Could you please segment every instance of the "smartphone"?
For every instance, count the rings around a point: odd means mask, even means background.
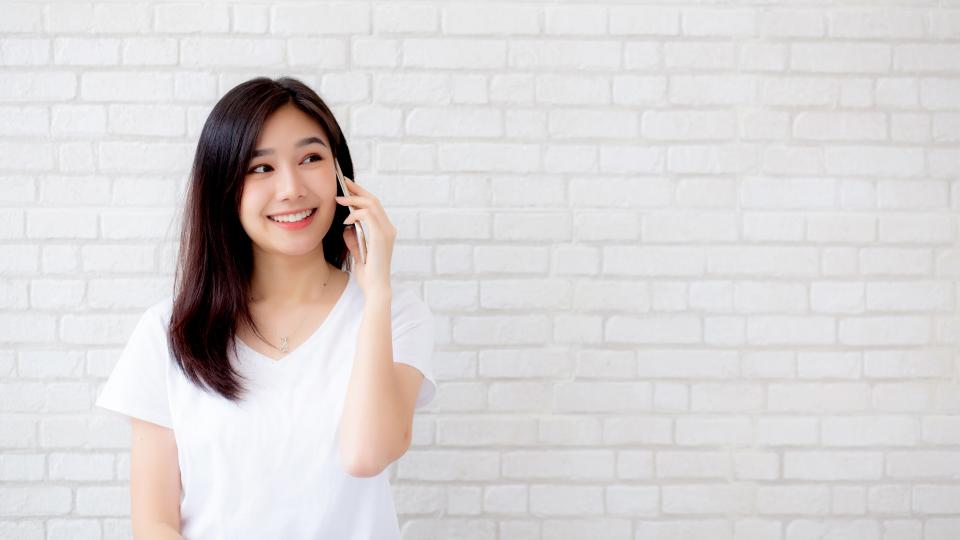
[[[362,224],[359,220],[353,223],[355,232],[357,237],[357,242],[360,259],[363,264],[366,264],[365,235]],[[349,190],[338,162],[335,157],[335,164],[337,180],[345,197],[353,195]],[[354,206],[347,205],[352,214],[354,210]]]

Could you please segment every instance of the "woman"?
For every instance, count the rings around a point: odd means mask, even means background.
[[[390,262],[396,232],[376,196],[351,180],[353,168],[347,143],[332,113],[316,93],[295,79],[259,77],[232,88],[213,108],[200,135],[187,195],[174,293],[144,311],[96,404],[132,417],[131,473],[132,524],[136,538],[237,539],[373,539],[400,538],[386,468],[410,447],[413,410],[429,403],[437,390],[431,366],[433,339],[432,313],[416,295],[390,287]],[[360,220],[365,233],[366,261],[360,260],[353,224]],[[335,160],[341,165],[351,196],[344,197],[337,183]]]

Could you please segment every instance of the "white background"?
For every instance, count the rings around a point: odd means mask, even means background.
[[[235,84],[256,76],[294,75],[318,91],[334,110],[349,139],[359,182],[380,196],[399,232],[392,266],[398,283],[417,289],[436,314],[438,397],[416,417],[413,448],[390,469],[405,539],[944,540],[960,538],[960,318],[957,307],[960,266],[960,5],[956,2],[822,2],[590,2],[84,3],[3,2],[0,11],[0,538],[75,539],[129,538],[129,425],[122,419],[94,409],[92,404],[140,313],[170,290],[181,196],[199,132],[213,103]]]

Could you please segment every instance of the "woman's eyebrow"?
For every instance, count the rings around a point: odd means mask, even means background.
[[[297,142],[295,146],[300,147],[305,146],[312,143],[318,143],[324,146],[326,146],[322,140],[322,139],[316,136],[312,136],[303,139]],[[256,157],[273,153],[275,151],[273,149],[265,148],[260,148],[262,149],[257,149],[253,152],[252,157]]]

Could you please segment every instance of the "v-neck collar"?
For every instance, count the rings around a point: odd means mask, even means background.
[[[264,361],[270,364],[275,365],[285,364],[295,357],[299,356],[300,351],[308,346],[323,333],[331,324],[332,318],[337,315],[346,303],[346,299],[350,295],[354,280],[352,272],[347,272],[348,280],[344,288],[339,297],[322,322],[307,339],[283,357],[279,359],[275,359],[263,354],[249,346],[241,339],[235,335],[234,339],[240,347],[246,350],[248,354],[260,361]]]

